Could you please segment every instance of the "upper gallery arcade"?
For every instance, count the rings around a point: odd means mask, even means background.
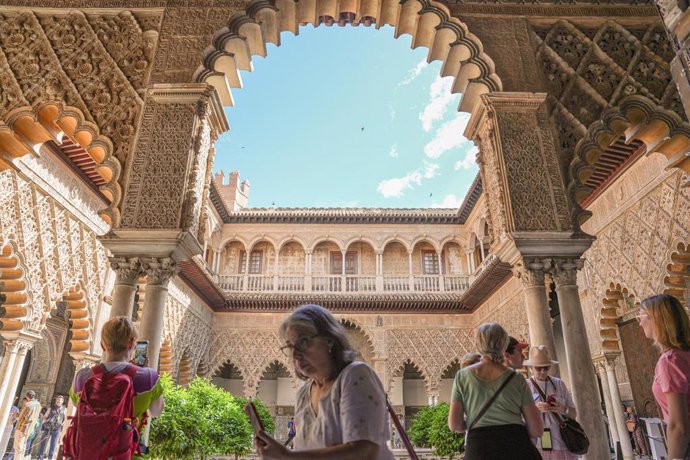
[[[15,393],[34,388],[42,400],[65,390],[75,369],[100,357],[99,328],[111,314],[134,315],[142,337],[151,341],[151,361],[183,383],[196,374],[238,381],[225,385],[253,396],[263,381],[289,378],[291,366],[278,351],[277,326],[288,308],[313,299],[335,309],[381,377],[398,407],[421,404],[399,388],[422,391],[429,403],[445,398],[447,380],[462,354],[472,350],[473,328],[485,321],[500,321],[514,336],[551,347],[573,391],[583,425],[591,428],[592,458],[604,458],[606,438],[599,407],[603,398],[610,418],[620,420],[618,398],[633,403],[642,414],[651,398],[643,379],[653,362],[625,360],[626,349],[640,340],[629,326],[636,303],[649,294],[666,290],[688,300],[690,220],[688,86],[685,53],[688,17],[674,2],[662,3],[663,23],[653,5],[627,1],[558,3],[307,0],[185,2],[152,0],[106,2],[13,0],[0,7],[0,317],[3,355],[0,364],[0,432]],[[242,185],[213,178],[214,141],[230,127],[222,107],[233,104],[232,91],[241,87],[240,70],[252,70],[252,56],[266,56],[266,43],[279,44],[281,31],[298,32],[303,25],[394,27],[396,36],[411,34],[413,47],[427,47],[429,60],[442,60],[441,75],[454,77],[452,91],[462,94],[459,110],[472,114],[465,135],[478,146],[480,173],[461,208],[452,210],[240,209]],[[624,424],[616,423],[611,433],[632,459]]]

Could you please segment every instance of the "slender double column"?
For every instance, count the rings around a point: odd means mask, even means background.
[[[19,337],[12,340],[7,340],[4,342],[5,348],[5,355],[2,365],[2,374],[0,377],[0,433],[4,433],[5,428],[7,425],[9,415],[17,389],[27,353],[33,346],[33,340],[27,338]]]
[[[158,370],[160,349],[161,345],[165,314],[165,305],[168,293],[168,285],[171,278],[178,273],[179,269],[174,259],[170,258],[153,258],[144,260],[142,264],[147,276],[146,293],[139,333],[142,340],[149,340],[148,358],[150,367]]]
[[[530,340],[531,345],[545,345],[553,357],[557,356],[548,300],[546,294],[544,264],[540,259],[524,259],[521,263],[516,265],[513,270],[514,274],[522,283],[529,328]],[[554,364],[550,374],[559,376],[558,366]]]
[[[132,317],[138,279],[143,273],[140,259],[136,257],[113,257],[109,259],[111,267],[116,274],[116,280],[113,288],[112,299],[111,317],[121,316]]]
[[[577,271],[582,268],[584,260],[577,258],[571,258],[559,259],[555,258],[545,261],[546,268],[550,269],[556,286],[566,352],[568,356],[568,368],[579,421],[585,429],[590,440],[590,449],[585,458],[594,460],[609,459],[609,452],[604,423],[602,418],[598,387],[592,361],[577,283]]]
[[[617,424],[615,419],[613,405],[605,364],[599,360],[595,365],[601,383],[606,413],[607,415],[612,444],[615,446],[620,440]]]
[[[625,460],[634,460],[634,454],[631,442],[625,422],[625,417],[623,411],[622,400],[620,393],[617,377],[615,371],[615,360],[619,354],[607,354],[604,366],[611,398],[612,402],[611,412],[609,412],[609,424],[614,422],[617,430],[622,452]]]

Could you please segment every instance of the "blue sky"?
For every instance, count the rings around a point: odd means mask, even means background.
[[[216,142],[215,171],[239,169],[241,177],[251,182],[249,204],[255,207],[458,207],[477,172],[474,145],[462,136],[469,115],[457,112],[459,94],[451,95],[452,78],[439,78],[441,62],[426,63],[427,48],[410,49],[410,35],[394,39],[392,27],[301,27],[299,36],[282,33],[280,48],[269,44],[266,58],[254,56],[254,72],[242,72],[243,89],[233,89],[234,107],[225,108],[231,129]]]

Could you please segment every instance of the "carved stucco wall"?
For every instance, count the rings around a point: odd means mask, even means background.
[[[406,362],[413,362],[424,376],[427,390],[438,391],[443,371],[456,360],[474,349],[474,333],[470,325],[470,316],[446,315],[360,314],[352,315],[337,315],[350,327],[356,329],[360,345],[368,347],[364,354],[370,356],[374,367],[388,390],[394,375]],[[236,366],[242,375],[246,395],[254,395],[264,370],[274,362],[283,364],[294,378],[292,363],[279,351],[282,342],[278,334],[280,324],[286,315],[265,313],[248,314],[229,313],[217,315],[214,321],[214,335],[208,360],[211,373],[217,372],[225,362],[229,362]]]
[[[487,299],[483,303],[472,315],[472,322],[474,326],[489,322],[496,322],[502,325],[510,335],[519,339],[523,338],[529,340],[529,330],[522,289],[519,279],[512,277],[508,282],[501,287]]]
[[[177,375],[177,370],[184,355],[188,358],[192,371],[196,370],[202,360],[207,358],[212,337],[213,312],[204,303],[185,283],[178,278],[174,278],[170,283],[168,296],[166,300],[163,336],[172,346],[173,356],[173,375]]]
[[[620,284],[638,301],[650,295],[662,292],[664,288],[663,279],[666,274],[666,267],[670,262],[670,255],[679,242],[690,241],[690,188],[682,186],[682,174],[677,171],[664,171],[665,159],[659,155],[642,158],[590,206],[593,216],[583,229],[598,238],[584,256],[587,262],[578,279],[590,345],[593,355],[601,351],[601,338],[599,330],[602,302],[611,283]]]
[[[97,238],[96,233],[78,220],[54,199],[11,170],[0,171],[0,238],[15,243],[26,267],[31,290],[31,329],[38,332],[42,330],[50,310],[65,291],[79,284],[85,293],[91,322],[91,337],[95,336],[94,331],[100,328],[94,322],[98,317],[97,313],[103,293],[105,272],[107,264],[105,251]]]
[[[146,86],[152,67],[161,13],[119,11],[103,14],[93,14],[67,10],[60,14],[22,10],[4,10],[0,15],[0,63],[3,91],[0,97],[0,113],[3,117],[8,111],[27,103],[34,105],[50,101],[64,101],[67,105],[81,109],[87,121],[95,122],[114,145],[114,154],[123,166],[131,148],[143,102],[137,91]]]

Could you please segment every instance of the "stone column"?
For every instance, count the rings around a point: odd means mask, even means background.
[[[19,381],[27,353],[33,346],[33,341],[23,338],[18,338],[6,344],[6,351],[9,347],[10,356],[6,357],[10,361],[5,369],[5,373],[2,377],[3,384],[7,381],[7,386],[3,385],[2,391],[4,391],[0,407],[0,433],[3,433],[8,421],[9,414]]]
[[[557,356],[555,342],[545,284],[544,264],[538,259],[524,259],[521,263],[514,267],[514,275],[520,279],[522,285],[529,327],[530,345],[545,345],[555,360]],[[558,366],[554,365],[550,374],[559,376]]]
[[[383,275],[383,254],[376,252],[376,281],[375,279],[376,286],[376,292],[383,292],[384,288]]]
[[[138,258],[134,257],[127,258],[123,257],[110,257],[110,263],[111,267],[116,274],[116,279],[112,293],[112,300],[111,317],[124,316],[131,318],[133,310],[137,284],[138,279],[142,273],[141,263]]]
[[[578,420],[585,429],[590,440],[590,449],[585,458],[595,460],[609,458],[609,450],[600,408],[599,393],[596,381],[578,290],[577,281],[577,271],[583,267],[583,259],[552,259],[549,264],[556,286],[556,290],[559,302],[565,347],[568,358],[569,373],[572,384],[572,390],[578,414]]]
[[[634,455],[632,446],[625,422],[625,418],[622,407],[622,401],[615,371],[615,360],[617,355],[606,354],[606,359],[604,364],[606,372],[612,403],[612,412],[615,419],[615,425],[617,430],[622,452],[625,460],[634,460]],[[609,423],[613,422],[610,416]]]
[[[305,292],[312,292],[312,252],[305,252]]]
[[[144,307],[139,331],[141,339],[150,341],[148,355],[150,367],[157,369],[163,330],[165,313],[165,305],[168,293],[168,284],[170,280],[179,270],[175,261],[171,258],[147,259],[143,264],[147,274],[146,296],[144,302]]]
[[[614,447],[620,440],[617,425],[615,419],[611,396],[608,380],[606,372],[606,368],[602,361],[595,364],[602,387],[602,391],[604,399],[605,408],[609,424],[609,431],[611,435],[611,439]]]
[[[445,290],[444,279],[444,272],[445,272],[442,261],[442,250],[437,252],[437,255],[439,267],[439,288],[440,292]]]
[[[415,288],[414,284],[413,267],[413,253],[411,250],[408,254],[408,258],[409,280],[409,290],[414,292]]]

